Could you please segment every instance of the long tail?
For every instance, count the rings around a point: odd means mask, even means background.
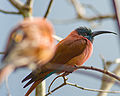
[[[39,85],[42,81],[54,73],[56,72],[50,70],[48,71],[41,72],[39,73],[39,72],[35,72],[40,70],[36,70],[30,73],[25,79],[22,80],[23,83],[25,81],[31,79],[23,88],[27,87],[28,85],[30,85],[31,83],[33,83],[29,90],[27,91],[27,93],[25,94],[25,96],[29,96],[34,89],[37,87],[37,85]],[[33,83],[34,82],[34,83]]]
[[[25,95],[25,96],[29,96],[31,93],[37,86],[38,85],[43,81],[41,80],[37,80],[39,81],[35,81],[30,88]]]
[[[0,85],[5,79],[6,78],[14,71],[14,67],[13,66],[9,64],[10,65],[7,65],[1,69],[0,70]]]

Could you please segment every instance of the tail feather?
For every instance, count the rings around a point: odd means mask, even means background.
[[[25,95],[25,96],[29,96],[33,90],[37,87],[38,84],[42,82],[42,80],[38,80],[37,82],[36,80],[30,88]]]
[[[25,77],[22,81],[22,83],[32,78],[32,77],[33,76],[31,72],[29,75]]]
[[[32,83],[33,83],[29,90],[27,91],[27,93],[25,94],[25,96],[29,96],[29,94],[37,87],[38,84],[40,84],[42,81],[57,71],[47,70],[47,71],[46,70],[42,70],[42,72],[40,72],[40,70],[37,69],[30,73],[26,78],[22,80],[22,82],[26,81],[27,80],[32,79],[24,86],[24,88],[26,87]],[[34,83],[33,82],[34,82]]]
[[[14,71],[14,67],[13,66],[9,64],[10,65],[7,65],[0,70],[0,85],[5,79],[6,78]]]
[[[32,79],[27,83],[26,83],[24,87],[22,88],[25,88],[36,80]]]

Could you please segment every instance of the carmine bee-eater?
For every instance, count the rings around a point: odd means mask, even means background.
[[[56,46],[56,50],[55,55],[50,62],[44,65],[40,68],[38,68],[29,74],[22,82],[26,81],[27,80],[31,79],[24,87],[24,88],[30,84],[33,83],[32,85],[25,95],[25,96],[29,96],[29,95],[37,86],[40,83],[45,79],[54,73],[59,73],[67,71],[63,69],[65,69],[64,66],[71,66],[71,68],[75,66],[75,65],[79,66],[83,64],[91,55],[93,48],[93,40],[95,36],[105,33],[111,33],[115,34],[117,33],[106,31],[97,31],[93,32],[85,27],[80,27],[70,33],[66,38],[59,42]],[[62,69],[63,70],[58,70],[58,69]]]
[[[43,18],[28,18],[24,20],[13,29],[10,35],[5,52],[5,54],[2,60],[2,62],[6,65],[1,69],[0,70],[0,83],[12,72],[16,69],[20,67],[29,67],[32,69],[33,69],[38,66],[40,67],[41,66],[45,64],[54,56],[55,48],[56,48],[55,41],[52,36],[54,32],[54,30],[52,25],[50,22]]]

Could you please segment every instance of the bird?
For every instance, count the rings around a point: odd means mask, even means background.
[[[54,32],[54,28],[51,22],[44,18],[37,17],[35,18],[27,18],[23,20],[14,28],[10,34],[8,41],[6,46],[5,53],[2,59],[3,66],[0,70],[0,85],[4,80],[5,78],[9,76],[9,74],[13,72],[15,70],[19,68],[26,67],[27,67],[33,70],[39,66],[39,67],[42,66],[48,62],[54,55],[56,47],[56,43],[54,38],[53,37]]]
[[[75,66],[80,66],[91,56],[93,49],[93,45],[94,37],[101,34],[108,33],[116,34],[116,33],[108,31],[96,31],[92,32],[92,30],[88,28],[84,27],[79,27],[71,32],[66,38],[62,40],[56,45],[56,49],[54,57],[48,63],[44,65],[40,68],[38,68],[33,71],[27,76],[22,80],[22,83],[28,80],[29,80],[24,87],[24,88],[31,84],[33,85],[29,88],[29,89],[25,95],[25,96],[29,96],[31,93],[37,86],[39,84],[44,80],[53,74],[56,73],[58,74],[66,72],[68,68],[71,68],[73,68]],[[70,66],[67,68],[68,67],[63,67],[66,66]],[[76,70],[72,70],[70,71],[74,71]]]

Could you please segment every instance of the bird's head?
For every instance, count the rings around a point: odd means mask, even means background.
[[[116,35],[118,34],[113,32],[107,31],[96,31],[92,32],[92,30],[85,27],[80,27],[75,30],[77,31],[79,35],[81,35],[86,38],[92,42],[93,42],[95,36],[106,33],[111,33]]]

